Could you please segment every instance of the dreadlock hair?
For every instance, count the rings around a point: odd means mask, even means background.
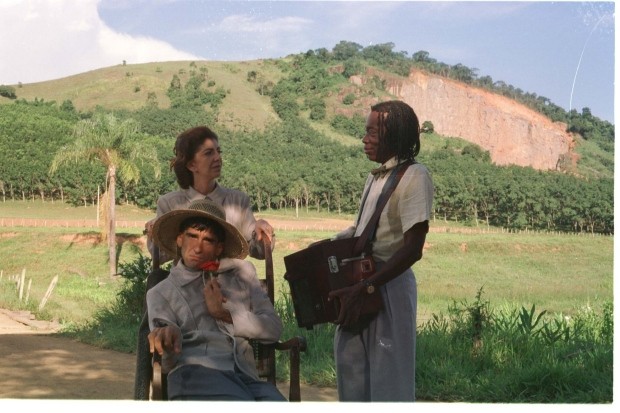
[[[371,106],[371,111],[379,113],[378,122],[380,140],[389,153],[394,153],[399,161],[413,161],[418,154],[420,149],[420,131],[419,120],[413,109],[407,104],[401,101],[393,100],[379,103]]]
[[[170,163],[170,167],[175,173],[179,186],[184,189],[187,189],[194,184],[193,173],[187,168],[187,164],[193,159],[196,153],[205,140],[210,139],[218,142],[218,135],[206,126],[199,126],[187,130],[183,132],[177,137],[174,149],[174,156]]]

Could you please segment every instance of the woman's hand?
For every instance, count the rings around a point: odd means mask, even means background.
[[[274,231],[271,225],[266,221],[262,219],[258,219],[255,224],[255,229],[254,229],[256,236],[256,241],[261,241],[265,236],[269,240],[271,245],[273,245],[273,241]]]

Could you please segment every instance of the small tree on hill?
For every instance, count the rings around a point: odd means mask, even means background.
[[[421,130],[422,133],[433,133],[434,131],[434,126],[432,122],[430,121],[424,121],[420,130]]]
[[[6,97],[10,99],[16,99],[17,97],[15,90],[15,88],[11,86],[1,85],[0,86],[0,96],[2,96]]]

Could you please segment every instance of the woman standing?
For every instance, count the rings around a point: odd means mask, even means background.
[[[177,137],[174,149],[175,156],[171,162],[171,166],[176,176],[180,189],[160,196],[157,202],[156,218],[146,223],[146,231],[148,235],[148,247],[152,256],[154,250],[151,238],[151,232],[153,221],[162,215],[172,210],[185,208],[193,201],[199,199],[208,199],[223,207],[226,215],[226,220],[237,228],[249,243],[251,256],[263,260],[262,241],[263,237],[267,237],[273,246],[273,229],[267,221],[261,219],[256,220],[252,211],[249,196],[239,190],[225,188],[218,184],[217,180],[220,176],[222,168],[222,159],[218,136],[209,128],[205,126],[199,126],[184,131]],[[165,262],[176,257],[168,257],[160,251],[160,263]]]

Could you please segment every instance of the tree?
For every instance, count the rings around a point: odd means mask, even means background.
[[[334,58],[339,61],[345,61],[351,58],[359,56],[360,52],[363,48],[362,46],[356,43],[342,40],[338,44],[333,47],[332,51]]]
[[[62,164],[76,163],[82,160],[101,164],[106,168],[107,198],[109,202],[105,216],[107,217],[106,228],[103,232],[104,238],[107,234],[109,251],[109,267],[111,277],[116,273],[115,201],[116,179],[117,175],[126,182],[138,182],[140,175],[139,163],[145,163],[153,167],[156,177],[159,177],[159,162],[156,151],[151,147],[141,143],[138,123],[131,119],[120,121],[113,115],[100,115],[92,119],[84,120],[76,124],[73,134],[75,139],[73,143],[62,147],[54,157],[49,171],[52,175]]]
[[[428,121],[424,121],[421,128],[421,132],[424,133],[433,133],[434,131],[434,126],[432,122],[427,120]]]
[[[1,85],[0,86],[0,96],[2,96],[6,97],[10,99],[16,99],[17,97],[16,93],[15,92],[15,88],[11,86]]]

